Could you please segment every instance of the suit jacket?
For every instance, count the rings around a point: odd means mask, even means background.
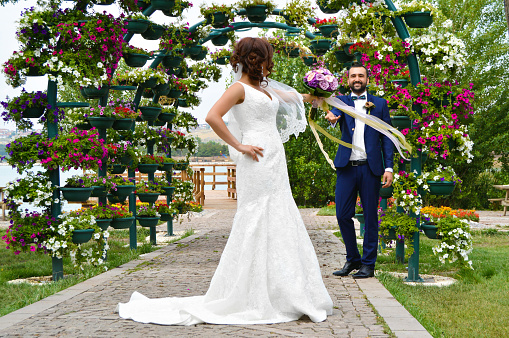
[[[376,130],[365,124],[364,138],[368,164],[373,174],[379,176],[383,175],[385,168],[393,168],[393,153],[394,147],[390,139]],[[333,107],[331,111],[337,116],[341,116],[337,123],[339,122],[342,134],[341,140],[351,144],[352,142],[355,125],[355,119],[349,115],[344,113],[337,108]],[[381,119],[386,123],[391,124],[388,106],[386,100],[367,93],[367,101],[374,104],[375,108],[371,109],[370,114]],[[334,162],[335,168],[342,168],[348,165],[351,154],[351,149],[340,144]],[[356,107],[350,95],[336,97],[349,106]]]

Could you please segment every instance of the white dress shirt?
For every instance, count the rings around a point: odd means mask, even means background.
[[[355,119],[355,126],[352,139],[352,145],[358,148],[362,149],[362,151],[352,148],[350,159],[352,161],[365,160],[367,159],[367,155],[365,151],[364,131],[365,127],[365,123],[359,120],[360,119]],[[355,109],[357,113],[361,115],[366,114],[366,110],[365,105],[367,101],[367,91],[359,95],[360,96],[365,95],[366,99],[358,99],[354,100]]]

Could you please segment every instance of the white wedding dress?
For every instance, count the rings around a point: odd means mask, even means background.
[[[137,292],[133,293],[129,302],[119,304],[119,315],[124,318],[146,323],[169,325],[192,325],[200,323],[225,324],[264,324],[286,322],[296,320],[305,314],[314,322],[324,321],[332,312],[332,301],[323,283],[317,257],[293,197],[289,183],[284,148],[276,126],[276,117],[279,101],[243,83],[245,90],[245,101],[235,106],[230,111],[238,121],[242,134],[241,143],[263,147],[263,154],[258,163],[246,154],[237,160],[237,181],[238,205],[231,232],[208,290],[204,296],[178,298],[174,297],[150,299]]]

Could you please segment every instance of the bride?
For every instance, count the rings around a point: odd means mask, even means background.
[[[273,66],[271,45],[264,39],[247,37],[239,41],[230,62],[235,72],[237,82],[229,87],[208,113],[206,121],[221,138],[230,145],[230,154],[237,164],[237,182],[238,206],[229,238],[207,292],[204,296],[180,298],[172,297],[156,299],[150,299],[137,292],[133,293],[129,302],[119,304],[119,315],[124,318],[146,323],[169,325],[192,325],[200,323],[225,324],[266,324],[293,321],[306,314],[314,322],[324,321],[332,312],[332,301],[323,283],[317,257],[297,207],[293,199],[288,177],[283,141],[287,141],[291,133],[297,135],[306,128],[303,100],[310,101],[315,97],[305,94],[301,95],[291,88],[267,79]],[[228,128],[221,118],[230,111]]]

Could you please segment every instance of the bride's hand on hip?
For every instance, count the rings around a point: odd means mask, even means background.
[[[246,154],[252,157],[254,161],[259,161],[258,156],[264,157],[262,152],[264,149],[260,147],[251,145],[243,145],[243,144],[239,146],[237,150],[243,154]]]

